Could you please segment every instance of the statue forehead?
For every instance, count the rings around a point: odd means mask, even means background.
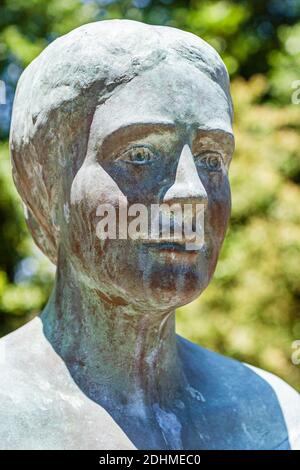
[[[219,85],[193,66],[185,63],[171,64],[165,62],[135,78],[116,92],[104,104],[97,107],[91,128],[91,138],[101,139],[118,129],[125,126],[144,123],[179,125],[184,128],[197,128],[205,130],[220,130],[233,135],[231,120],[231,108],[227,97]]]

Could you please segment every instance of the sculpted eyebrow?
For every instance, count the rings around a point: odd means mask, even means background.
[[[226,131],[218,129],[214,130],[209,130],[197,129],[196,135],[194,139],[194,143],[198,143],[197,142],[201,143],[201,140],[206,139],[204,138],[208,139],[217,144],[220,144],[221,146],[225,146],[228,153],[233,153],[235,145],[235,140],[233,134],[230,133]]]
[[[175,124],[167,122],[150,122],[148,123],[133,123],[122,126],[114,130],[103,139],[102,144],[102,149],[108,149],[111,145],[115,145],[117,139],[118,145],[126,144],[131,141],[143,138],[150,134],[161,134],[167,131],[174,130],[175,132]]]

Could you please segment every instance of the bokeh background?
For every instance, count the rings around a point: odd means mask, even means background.
[[[219,0],[123,0],[0,0],[0,79],[6,83],[7,103],[0,108],[0,336],[8,333],[30,319],[43,308],[53,284],[54,268],[33,244],[24,223],[22,204],[13,186],[8,150],[8,137],[12,102],[16,84],[21,72],[47,44],[59,36],[84,23],[113,18],[127,18],[154,24],[174,26],[194,33],[202,37],[218,50],[225,62],[231,76],[235,113],[236,153],[231,168],[233,208],[231,223],[214,279],[202,297],[177,312],[177,328],[179,333],[204,346],[274,372],[300,390],[300,365],[292,365],[292,342],[300,338],[300,105],[292,104],[293,83],[300,78],[300,0]]]

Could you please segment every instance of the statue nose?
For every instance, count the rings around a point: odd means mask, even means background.
[[[173,203],[195,203],[207,205],[207,200],[208,200],[206,191],[199,177],[198,173],[191,150],[188,144],[185,144],[181,152],[177,167],[175,180],[172,186],[167,190],[162,201],[170,204]]]

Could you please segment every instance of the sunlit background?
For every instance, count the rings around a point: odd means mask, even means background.
[[[45,46],[59,36],[86,22],[115,18],[127,18],[154,24],[174,26],[194,33],[202,37],[218,50],[225,62],[231,76],[235,113],[236,153],[231,168],[231,178],[233,205],[231,224],[213,281],[201,298],[177,312],[177,329],[180,334],[206,347],[274,372],[300,390],[300,365],[294,365],[291,360],[293,342],[300,339],[300,105],[300,90],[300,35],[300,0],[246,0],[236,1],[127,0],[123,1],[101,0],[1,0],[0,13],[0,80],[6,84],[6,103],[0,105],[0,336],[7,334],[37,314],[43,307],[53,284],[54,268],[33,244],[24,223],[22,204],[13,186],[8,150],[8,138],[11,109],[15,87],[21,72]]]

